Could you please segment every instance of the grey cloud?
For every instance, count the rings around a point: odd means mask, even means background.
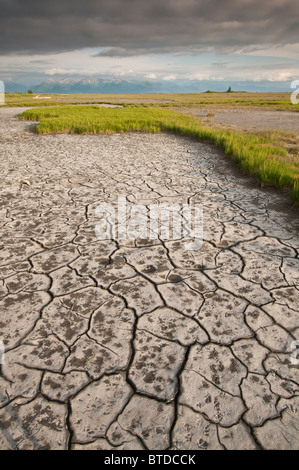
[[[298,0],[273,0],[265,2],[258,0],[167,0],[87,0],[57,1],[31,0],[0,0],[0,54],[17,53],[46,53],[73,50],[85,47],[103,47],[102,56],[126,56],[157,52],[182,52],[188,50],[195,54],[207,50],[224,51],[262,44],[290,44],[298,42],[298,30],[299,4]]]
[[[174,47],[168,46],[169,47],[155,46],[149,47],[138,47],[134,48],[128,47],[129,48],[115,47],[110,47],[106,48],[99,53],[92,56],[93,57],[113,57],[117,58],[122,57],[128,57],[139,56],[147,54],[166,54],[172,52],[178,55],[186,54],[186,49],[179,46]],[[179,51],[182,49],[181,54]]]
[[[117,57],[115,58],[121,57],[125,57],[136,56],[146,54],[148,53],[148,49],[144,48],[129,49],[118,47],[108,47],[99,53],[93,56],[94,57]]]
[[[33,59],[35,60],[30,60],[31,65],[32,64],[49,65],[56,63],[54,59]]]

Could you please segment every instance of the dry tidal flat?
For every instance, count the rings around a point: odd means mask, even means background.
[[[259,188],[254,180],[245,176],[215,147],[186,138],[166,134],[62,135],[34,135],[27,130],[28,123],[15,119],[22,109],[2,108],[0,112],[0,237],[0,337],[6,348],[0,371],[0,449],[129,449],[171,450],[230,449],[299,449],[299,368],[296,354],[299,340],[299,249],[298,220],[287,209],[289,202],[283,195]],[[117,204],[119,195],[126,195],[130,204],[172,203],[197,203],[203,206],[204,242],[199,250],[185,251],[185,240],[99,240],[94,232],[97,223],[96,208],[103,203]]]

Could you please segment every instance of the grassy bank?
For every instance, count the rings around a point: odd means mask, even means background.
[[[19,118],[26,120],[40,122],[33,128],[34,132],[42,134],[57,133],[89,134],[131,132],[170,132],[185,136],[190,136],[202,141],[209,141],[214,143],[220,148],[245,170],[248,174],[256,176],[260,183],[280,187],[286,187],[290,189],[293,202],[299,203],[299,160],[289,159],[288,151],[281,145],[279,139],[270,134],[265,136],[251,134],[229,130],[215,129],[202,125],[198,119],[168,110],[153,108],[136,107],[114,108],[100,108],[96,106],[62,106],[54,108],[41,108],[25,111]]]

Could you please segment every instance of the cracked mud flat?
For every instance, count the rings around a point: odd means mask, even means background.
[[[228,108],[213,108],[192,112],[191,115],[207,118],[217,125],[226,128],[230,127],[245,130],[257,131],[260,130],[274,130],[278,129],[298,133],[299,125],[299,113],[295,112],[257,109],[248,109],[244,108],[240,109]],[[190,114],[190,110],[183,110],[183,113]]]
[[[287,213],[279,210],[283,196],[260,190],[231,165],[214,147],[174,136],[133,134],[105,136],[35,136],[26,131],[27,124],[13,118],[21,109],[0,109],[1,174],[0,327],[0,338],[5,344],[5,360],[0,370],[0,449],[158,449],[299,449],[299,367],[291,361],[294,351],[293,341],[299,338],[299,296],[298,224]],[[95,234],[95,208],[103,202],[116,203],[118,196],[126,194],[131,203],[149,204],[157,202],[202,203],[204,215],[204,243],[199,251],[185,251],[184,240],[99,241]]]

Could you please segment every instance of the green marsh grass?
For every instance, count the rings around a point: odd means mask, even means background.
[[[261,184],[271,185],[290,188],[293,201],[299,203],[299,167],[292,162],[288,160],[288,152],[281,144],[281,138],[274,138],[269,135],[260,135],[250,134],[239,131],[212,128],[204,125],[196,118],[165,109],[137,107],[111,108],[101,108],[97,106],[59,106],[61,107],[30,109],[21,114],[20,119],[39,122],[31,129],[38,134],[62,133],[81,134],[107,134],[127,132],[146,132],[150,133],[169,132],[195,138],[199,140],[212,142],[218,146],[249,174],[255,176]]]

